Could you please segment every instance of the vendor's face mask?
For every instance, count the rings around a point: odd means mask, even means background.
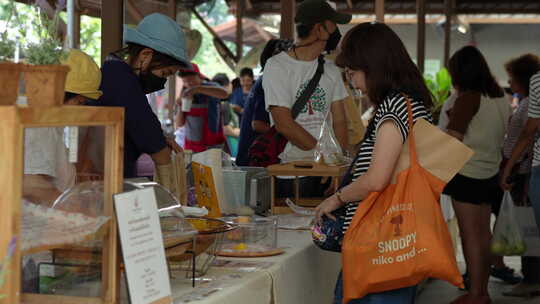
[[[156,75],[150,71],[144,73],[139,74],[139,79],[143,89],[144,93],[147,94],[155,92],[161,90],[165,88],[165,84],[167,80],[166,78],[163,78]]]

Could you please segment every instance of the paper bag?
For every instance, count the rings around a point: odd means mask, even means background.
[[[229,214],[234,212],[234,210],[229,210],[230,208],[228,204],[226,204],[225,197],[224,185],[223,181],[222,160],[222,150],[218,149],[211,149],[204,152],[193,154],[192,161],[211,168],[213,183],[215,189],[218,205],[223,213]]]
[[[418,119],[414,125],[413,130],[415,136],[416,146],[420,165],[432,174],[445,182],[449,182],[459,171],[474,154],[473,150],[469,148],[457,139],[445,133],[435,126],[423,119]],[[392,183],[396,182],[397,174],[409,167],[409,146],[408,141],[404,144],[403,149],[394,172]]]
[[[221,213],[212,171],[210,167],[194,162],[192,165],[195,187],[196,196],[199,207],[205,207],[209,210],[208,216],[212,218],[216,218],[221,217]]]

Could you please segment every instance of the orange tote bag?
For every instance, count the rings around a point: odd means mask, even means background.
[[[361,298],[370,293],[375,293],[417,285],[426,278],[435,278],[445,280],[457,286],[462,286],[463,281],[458,269],[451,238],[439,204],[439,197],[446,183],[423,168],[418,161],[413,131],[412,105],[407,98],[409,117],[409,144],[410,166],[397,174],[396,182],[391,184],[382,192],[371,193],[366,199],[361,202],[344,237],[342,248],[344,291],[344,304],[353,299]]]

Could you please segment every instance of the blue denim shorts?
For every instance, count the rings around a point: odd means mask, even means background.
[[[369,294],[364,297],[360,299],[355,299],[350,301],[346,304],[414,304],[416,294],[417,286],[412,286],[404,288],[378,293]],[[336,285],[335,290],[334,296],[334,300],[333,304],[342,304],[343,298],[343,287],[342,272],[340,272]]]

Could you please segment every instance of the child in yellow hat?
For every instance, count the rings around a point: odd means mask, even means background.
[[[73,49],[69,51],[67,58],[62,63],[70,67],[70,71],[67,76],[66,80],[65,89],[66,94],[65,103],[71,105],[78,105],[85,104],[88,99],[97,100],[103,94],[99,89],[101,81],[101,72],[98,66],[90,56],[79,50]]]
[[[68,160],[67,150],[63,141],[63,128],[28,128],[25,133],[25,155],[24,178],[23,197],[29,201],[51,207],[56,198],[75,183],[76,171],[74,166]],[[90,100],[97,100],[103,93],[98,89],[101,81],[101,72],[94,60],[88,55],[80,50],[72,49],[62,63],[70,67],[70,71],[67,75],[65,89],[65,105],[80,105],[85,104]]]

